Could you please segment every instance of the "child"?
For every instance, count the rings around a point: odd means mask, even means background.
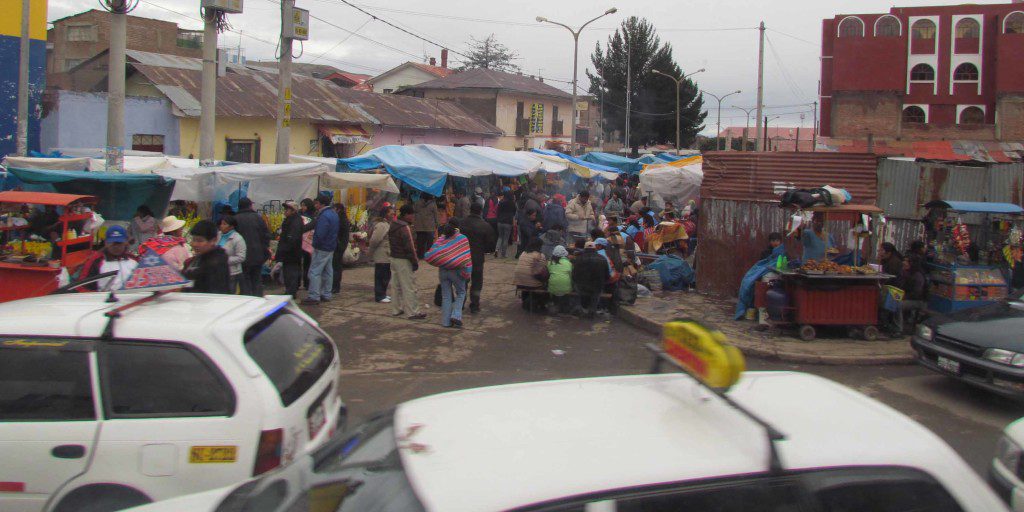
[[[211,221],[203,220],[196,223],[190,231],[192,237],[191,246],[196,255],[185,262],[183,275],[195,283],[190,292],[201,293],[231,294],[230,277],[227,252],[218,245],[219,235],[217,227]]]

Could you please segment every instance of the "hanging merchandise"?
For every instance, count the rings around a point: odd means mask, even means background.
[[[968,251],[971,243],[970,235],[966,224],[959,222],[953,228],[952,236],[955,246],[962,256],[967,256],[969,255]]]

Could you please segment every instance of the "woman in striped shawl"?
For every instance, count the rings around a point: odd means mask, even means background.
[[[430,264],[439,267],[439,278],[442,295],[442,311],[441,326],[462,329],[462,312],[466,298],[467,284],[472,272],[472,262],[469,243],[468,239],[463,235],[451,224],[445,224],[439,230],[440,236],[426,253],[424,259]]]

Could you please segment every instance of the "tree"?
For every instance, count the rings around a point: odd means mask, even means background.
[[[660,144],[675,144],[676,136],[676,84],[667,78],[651,72],[656,70],[678,79],[684,74],[674,61],[671,45],[661,43],[653,26],[646,20],[631,16],[610,36],[604,50],[599,41],[591,58],[597,74],[586,71],[591,82],[590,93],[604,99],[603,120],[610,130],[625,130],[627,51],[631,85],[631,119],[628,145],[634,154],[641,145]],[[688,77],[679,88],[681,146],[690,146],[699,132],[704,129],[703,123],[707,115],[703,110],[703,97],[694,81]]]
[[[518,54],[496,40],[494,34],[490,34],[486,39],[480,41],[470,36],[468,56],[463,62],[458,71],[478,68],[491,69],[506,72],[518,72],[521,68],[511,61],[518,59]]]

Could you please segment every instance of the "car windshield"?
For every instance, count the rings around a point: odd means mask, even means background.
[[[275,511],[302,512],[416,512],[424,510],[409,483],[400,459],[399,447],[394,431],[391,412],[375,417],[359,426],[335,438],[311,456],[311,472],[308,465],[299,470],[294,467],[267,475],[263,478],[241,486],[223,500],[215,512],[271,512]],[[302,481],[302,489],[295,486],[296,481]],[[298,473],[302,473],[300,478],[294,478]],[[289,484],[296,488],[288,489]]]

